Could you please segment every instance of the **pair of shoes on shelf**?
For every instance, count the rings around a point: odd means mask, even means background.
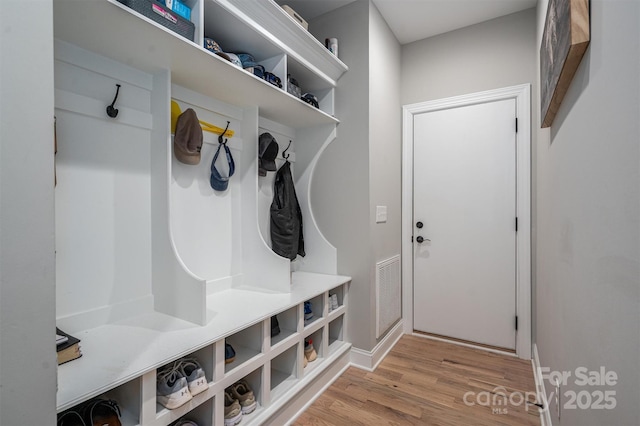
[[[160,368],[157,373],[157,398],[159,403],[168,409],[176,409],[192,399],[192,397],[208,389],[208,385],[204,371],[198,362],[195,358],[182,358],[170,364],[168,364]]]
[[[78,406],[57,415],[57,426],[81,426],[97,424],[107,426],[121,426],[120,417],[121,415],[119,407],[114,400],[98,398],[94,398]]]
[[[338,297],[337,299],[337,294],[334,293],[329,295],[329,312],[330,312],[339,308]]]
[[[305,326],[309,324],[313,320],[314,316],[312,308],[312,305],[310,301],[305,301],[304,304],[304,324]]]
[[[242,379],[225,389],[225,414],[224,416],[225,426],[233,426],[238,424],[242,420],[242,416],[252,413],[257,407],[257,402],[254,394],[246,380]]]
[[[225,363],[227,364],[233,362],[235,359],[236,354],[235,351],[231,345],[227,343],[225,343]]]
[[[316,360],[317,358],[317,353],[313,345],[313,342],[311,338],[307,338],[309,339],[305,339],[304,354],[304,362],[303,367],[306,367],[308,362],[312,362]]]

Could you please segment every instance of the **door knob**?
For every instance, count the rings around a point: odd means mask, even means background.
[[[416,240],[418,243],[422,243],[426,241],[429,242],[431,241],[428,239],[423,238],[422,236],[418,236],[416,239]]]

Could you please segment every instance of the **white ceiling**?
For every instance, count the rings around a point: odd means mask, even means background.
[[[379,10],[400,43],[405,44],[492,19],[534,7],[538,0],[372,0]],[[280,4],[289,4],[300,16],[309,21],[322,14],[350,3],[355,0],[276,0]]]

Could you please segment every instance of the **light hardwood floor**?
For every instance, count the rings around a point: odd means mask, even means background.
[[[523,401],[523,396],[535,403],[535,386],[531,363],[520,359],[424,338],[404,335],[372,374],[352,366],[338,379],[293,423],[298,426],[313,425],[365,425],[369,426],[386,425],[488,425],[540,425],[539,408]]]

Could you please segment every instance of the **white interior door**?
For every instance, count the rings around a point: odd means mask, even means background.
[[[515,349],[516,341],[516,135],[515,123],[516,105],[514,98],[417,114],[414,118],[414,212],[414,326],[415,330],[508,349]],[[419,236],[425,239],[421,244]]]

